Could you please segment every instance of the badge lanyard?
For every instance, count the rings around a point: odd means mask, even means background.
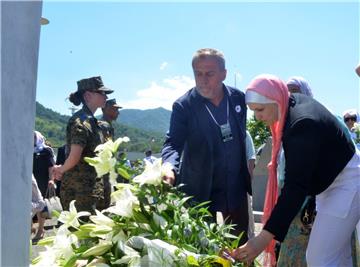
[[[224,124],[220,125],[216,120],[212,113],[206,104],[205,105],[206,108],[208,112],[217,126],[220,128],[223,142],[227,142],[233,139],[233,138],[230,125],[229,122],[229,103],[227,99],[227,122]]]

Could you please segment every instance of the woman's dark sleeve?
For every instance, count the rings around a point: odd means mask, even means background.
[[[317,167],[318,159],[321,155],[320,147],[321,141],[321,132],[316,122],[309,119],[303,119],[294,123],[283,138],[283,144],[285,155],[285,177],[284,186],[269,219],[265,224],[264,229],[275,235],[275,239],[282,242],[287,233],[289,226],[296,215],[299,211],[306,197],[309,193],[309,189],[311,185],[315,168]]]

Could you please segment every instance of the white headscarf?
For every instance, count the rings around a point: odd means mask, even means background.
[[[311,97],[313,97],[313,94],[311,89],[308,83],[303,77],[299,76],[293,76],[292,78],[291,76],[287,82],[287,85],[294,85],[299,87],[301,93]]]
[[[276,103],[276,101],[262,95],[254,91],[248,90],[247,89],[245,96],[245,98],[246,104],[253,103],[263,104]]]
[[[343,112],[343,118],[350,116],[356,116],[357,120],[356,118],[356,121],[358,124],[360,121],[359,115],[356,109],[349,109]]]
[[[39,132],[38,131],[34,131],[35,139],[34,149],[34,153],[37,153],[41,152],[44,148],[48,147],[45,143],[45,139],[43,135]]]

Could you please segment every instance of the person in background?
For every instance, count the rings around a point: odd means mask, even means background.
[[[313,96],[312,90],[307,81],[303,77],[299,76],[293,76],[292,78],[291,76],[287,82],[287,87],[289,92],[292,93],[300,93],[306,95],[310,97],[314,97]]]
[[[104,197],[104,187],[102,179],[98,177],[94,168],[84,161],[84,157],[95,157],[94,151],[97,146],[105,142],[102,131],[94,114],[97,109],[105,107],[107,95],[114,91],[105,87],[100,76],[88,78],[76,82],[78,87],[76,92],[70,94],[69,99],[76,106],[83,104],[82,108],[78,111],[69,119],[66,130],[66,145],[69,149],[69,153],[63,165],[56,165],[53,170],[53,177],[62,181],[60,197],[64,210],[68,210],[71,201],[76,200],[75,204],[77,211],[87,211],[94,213],[97,206],[97,202]]]
[[[355,69],[356,74],[360,77],[360,63]]]
[[[145,151],[145,158],[143,160],[145,164],[150,163],[150,164],[154,163],[154,162],[156,159],[157,158],[152,155],[152,151],[153,150],[149,149]]]
[[[33,174],[32,175],[32,190],[31,211],[31,219],[36,214],[38,218],[38,225],[38,229],[37,233],[33,239],[33,242],[37,242],[39,239],[43,238],[45,232],[44,231],[44,224],[45,220],[42,216],[41,214],[44,209],[46,206],[46,204],[41,193],[39,189],[35,178]],[[31,234],[35,234],[36,230],[33,226],[33,222],[32,221],[31,230]],[[39,217],[44,219],[39,221]]]
[[[101,129],[105,139],[105,141],[111,140],[115,141],[115,133],[114,128],[112,124],[113,121],[116,121],[119,115],[119,111],[122,107],[116,103],[116,98],[107,100],[104,108],[102,108],[102,119],[98,121],[98,123]],[[112,188],[109,179],[109,174],[103,176],[104,192],[104,198],[98,202],[98,207],[100,210],[105,209],[109,207],[111,202],[111,196]]]
[[[243,232],[241,243],[247,241],[248,223],[248,214],[247,193],[251,194],[251,181],[247,165],[245,150],[246,124],[246,108],[244,94],[237,89],[222,84],[226,77],[225,59],[223,53],[218,50],[210,48],[204,48],[197,51],[193,56],[192,63],[196,86],[174,102],[169,127],[162,151],[163,164],[171,164],[172,170],[164,175],[164,180],[171,184],[184,184],[183,191],[193,198],[195,202],[201,202],[210,201],[209,211],[213,214],[214,218],[219,211],[227,222],[235,225],[233,234],[238,235]]]
[[[55,165],[63,165],[66,159],[66,145],[64,145],[60,147],[59,146],[57,152]],[[59,196],[60,196],[61,186],[61,181],[59,180],[55,180],[56,188],[56,195]]]
[[[252,137],[248,131],[246,131],[246,141],[245,139],[246,147],[246,155],[249,173],[251,178],[251,181],[254,177],[253,173],[255,166],[256,156],[255,149]],[[255,235],[255,223],[252,204],[252,196],[249,194],[247,194],[248,200],[248,208],[249,218],[248,237],[252,239]]]
[[[356,150],[351,139],[334,115],[318,102],[312,98],[299,94],[294,94],[290,96],[285,83],[275,76],[267,74],[258,76],[249,83],[246,93],[246,102],[250,109],[254,111],[255,117],[270,126],[273,139],[272,155],[269,167],[269,176],[264,208],[264,214],[265,224],[260,234],[235,250],[230,254],[235,258],[249,263],[267,247],[265,256],[265,266],[275,266],[272,239],[283,241],[291,223],[303,204],[307,195],[316,195],[317,214],[310,235],[306,256],[308,267],[318,266],[341,267],[352,266],[350,239],[356,225],[360,218],[360,185],[359,181],[360,165],[360,152]],[[278,154],[282,144],[286,160],[284,185],[279,198],[277,190],[277,164]],[[270,252],[272,257],[268,258]]]
[[[106,101],[106,104],[104,108],[102,108],[103,115],[101,120],[99,120],[99,125],[101,128],[103,132],[105,139],[108,140],[110,139],[114,141],[115,132],[113,127],[112,124],[113,121],[116,121],[120,113],[118,109],[122,109],[122,107],[116,103],[116,99],[110,99]]]
[[[356,144],[359,138],[360,140],[360,136],[358,136],[359,132],[358,134],[356,130],[357,123],[359,123],[360,122],[360,118],[358,112],[355,110],[357,109],[348,109],[350,110],[346,110],[343,114],[343,119],[350,132],[351,136]]]
[[[44,136],[38,131],[34,131],[34,141],[33,164],[33,175],[35,178],[42,197],[46,197],[48,186],[53,186],[51,178],[51,173],[52,169],[55,164],[54,159],[54,154],[52,148],[46,145]],[[46,208],[45,206],[43,212],[41,211],[37,212],[38,228],[37,232],[33,240],[38,240],[44,237],[45,230],[44,232],[45,216],[42,215],[45,214]]]

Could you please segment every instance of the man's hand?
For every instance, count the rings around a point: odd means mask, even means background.
[[[175,175],[174,171],[169,169],[168,171],[167,169],[164,173],[164,176],[162,177],[165,182],[171,185],[174,185],[175,183]]]

